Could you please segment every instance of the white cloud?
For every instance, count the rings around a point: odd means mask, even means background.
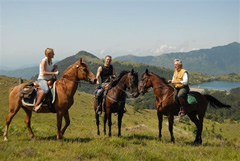
[[[156,54],[161,54],[171,52],[177,51],[177,47],[175,46],[170,46],[165,44],[163,45],[162,45],[157,48],[152,50],[153,53]]]
[[[99,54],[102,56],[104,56],[106,52],[107,51],[103,49],[99,51]]]

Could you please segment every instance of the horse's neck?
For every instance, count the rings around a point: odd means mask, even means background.
[[[125,74],[119,81],[117,85],[119,87],[123,90],[125,91],[127,86],[126,85],[126,80],[127,76]]]
[[[64,72],[62,77],[73,81],[77,81],[77,75],[75,74],[77,74],[76,70],[78,70],[72,67],[74,66],[70,66],[68,69],[67,68],[65,72]]]
[[[64,83],[66,91],[66,94],[69,95],[74,95],[77,89],[78,85],[77,78],[76,74],[77,74],[75,70],[72,68],[70,68],[66,70],[63,75],[61,79]]]
[[[127,87],[126,84],[126,75],[122,77],[114,88],[115,88],[116,92],[116,97],[121,97],[121,95],[125,94],[125,91]]]
[[[156,96],[162,97],[171,91],[173,91],[173,89],[160,78],[154,75],[151,80],[152,82],[152,87],[154,92]]]

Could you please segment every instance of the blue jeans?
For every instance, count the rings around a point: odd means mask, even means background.
[[[43,93],[47,94],[49,92],[49,88],[47,82],[47,80],[42,79],[38,79],[38,83],[41,88],[43,92]]]
[[[104,91],[105,86],[109,83],[102,83],[101,86],[101,88],[97,90],[96,96],[97,95],[98,96],[102,96],[102,95]]]

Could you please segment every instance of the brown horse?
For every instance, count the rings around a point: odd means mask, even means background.
[[[57,139],[63,139],[63,136],[65,131],[69,125],[70,123],[69,113],[68,111],[73,104],[74,102],[74,97],[73,97],[78,87],[78,83],[82,80],[88,81],[91,83],[95,83],[96,81],[95,76],[89,69],[87,65],[83,60],[81,57],[80,61],[78,61],[68,67],[65,71],[60,79],[56,81],[56,98],[54,103],[53,106],[55,109],[57,116]],[[9,113],[6,119],[6,124],[4,134],[4,140],[8,141],[8,129],[11,122],[11,121],[16,114],[19,110],[22,107],[26,114],[25,117],[25,122],[27,126],[29,133],[32,138],[34,138],[34,135],[31,126],[32,107],[24,106],[22,103],[19,91],[21,87],[23,87],[26,83],[25,84],[21,84],[12,88],[9,95]],[[40,112],[41,113],[49,113],[51,112],[48,107],[43,107]],[[62,120],[63,116],[65,120],[65,125],[61,130],[62,124]]]
[[[156,101],[155,105],[157,110],[157,114],[159,123],[159,138],[161,139],[162,134],[161,136],[162,123],[163,115],[166,115],[168,117],[170,136],[171,134],[171,141],[175,143],[175,139],[173,133],[173,127],[174,115],[178,115],[180,108],[175,102],[174,98],[176,91],[173,87],[168,84],[164,78],[162,78],[151,72],[150,72],[146,69],[145,73],[143,74],[139,84],[139,92],[143,94],[146,92],[148,88],[152,87],[154,93],[156,97]],[[191,92],[195,97],[198,103],[189,105],[189,104],[185,106],[185,111],[191,120],[193,121],[197,128],[197,132],[196,137],[194,143],[197,144],[201,144],[202,140],[201,136],[203,127],[203,119],[209,102],[211,106],[212,106],[216,108],[230,108],[231,106],[223,104],[215,98],[209,95],[205,94],[203,95],[197,92]]]
[[[112,115],[112,113],[117,113],[118,115],[118,136],[121,136],[121,128],[122,118],[124,113],[124,109],[126,98],[129,94],[132,97],[136,97],[139,95],[138,90],[138,74],[133,70],[129,72],[127,71],[122,71],[119,76],[117,80],[113,81],[110,85],[112,87],[108,87],[110,88],[105,96],[105,100],[103,104],[104,112],[104,133],[106,136],[106,123],[108,119],[109,132],[109,136],[111,136]],[[97,134],[100,135],[99,126],[99,114],[95,112],[96,121],[97,129]],[[96,111],[96,100],[94,103],[94,111]],[[126,92],[127,88],[129,93]]]

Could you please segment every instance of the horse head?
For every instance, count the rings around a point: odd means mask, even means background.
[[[143,96],[147,91],[149,87],[150,89],[151,85],[152,87],[151,82],[149,78],[150,76],[148,69],[146,69],[144,74],[142,75],[138,88],[139,92],[142,93]]]
[[[133,97],[137,97],[139,95],[138,88],[138,73],[133,71],[135,70],[133,69],[132,68],[131,73],[130,71],[127,75],[126,85],[127,84],[128,91],[131,95]]]
[[[77,74],[77,78],[80,80],[83,80],[88,81],[92,84],[95,84],[96,82],[96,78],[94,74],[90,71],[87,65],[83,60],[84,59],[80,58],[80,61],[76,63]]]

